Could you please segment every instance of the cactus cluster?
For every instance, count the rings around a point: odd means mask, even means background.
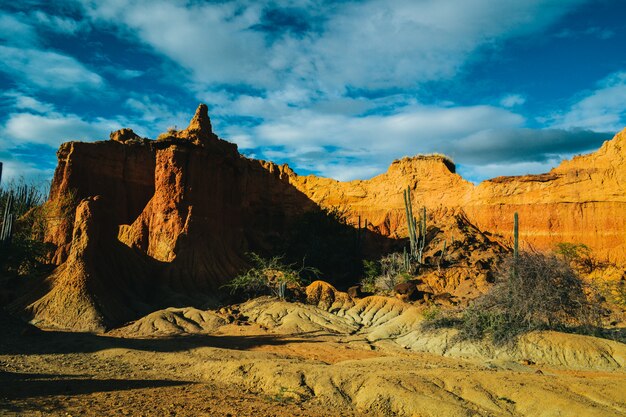
[[[2,226],[0,230],[0,244],[5,245],[10,244],[11,239],[13,230],[13,226],[14,216],[12,212],[13,198],[13,193],[9,192],[7,197],[3,216],[2,221]]]
[[[0,227],[0,245],[9,245],[12,239],[16,220],[41,202],[43,195],[41,191],[33,185],[22,184],[17,186],[9,186],[9,189],[4,190],[0,190],[0,201],[4,201],[4,206],[2,219],[2,223]]]
[[[403,192],[405,207],[410,245],[410,249],[407,255],[405,250],[405,263],[408,271],[410,268],[410,260],[416,260],[421,264],[426,238],[426,208],[422,207],[422,213],[418,227],[417,219],[414,217],[412,204],[410,187],[406,187],[408,188]]]

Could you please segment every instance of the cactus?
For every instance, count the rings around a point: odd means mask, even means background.
[[[404,247],[403,250],[404,267],[406,272],[410,272],[411,268],[410,257],[409,253],[406,251],[406,247]]]
[[[405,207],[407,221],[409,240],[410,238],[410,257],[414,257],[416,253],[417,249],[417,243],[416,222],[413,214],[411,198],[410,189],[408,186],[407,189],[403,192]]]
[[[518,214],[516,211],[514,214],[514,258],[516,263],[519,257],[519,225]]]
[[[438,266],[438,270],[440,270],[440,267],[442,263],[445,259],[445,255],[446,251],[447,240],[444,239],[444,241],[442,251],[439,259]]]
[[[13,216],[12,212],[13,198],[13,192],[9,192],[6,202],[3,218],[2,227],[0,231],[0,243],[5,244],[9,244],[12,236]]]
[[[419,224],[419,229],[418,226],[417,220],[413,215],[410,188],[409,187],[403,192],[404,197],[405,207],[410,244],[409,259],[416,259],[421,265],[426,239],[426,208],[422,206],[422,215]]]
[[[424,250],[426,239],[426,207],[422,207],[422,216],[420,220],[420,236],[418,246],[418,254],[417,258],[419,263],[422,263],[423,252]]]

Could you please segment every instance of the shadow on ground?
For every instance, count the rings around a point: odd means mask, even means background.
[[[43,396],[69,395],[77,395],[98,392],[120,391],[134,389],[184,385],[193,383],[185,381],[157,380],[102,379],[92,379],[88,376],[74,375],[40,374],[19,373],[0,371],[0,410],[3,400],[12,400]]]
[[[87,333],[81,333],[58,331],[42,331],[29,327],[28,331],[3,338],[0,342],[0,355],[62,354],[73,353],[91,353],[106,349],[119,348],[157,352],[175,352],[184,351],[198,347],[209,347],[240,350],[246,350],[260,346],[279,345],[298,343],[321,343],[320,337],[329,335],[328,333],[319,331],[300,333],[296,335],[275,335],[271,334],[249,335],[187,335],[168,337],[137,339],[117,337]]]

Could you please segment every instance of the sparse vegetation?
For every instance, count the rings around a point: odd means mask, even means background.
[[[580,272],[588,274],[593,272],[596,269],[600,267],[602,263],[593,258],[592,250],[587,245],[580,243],[559,242],[555,246],[555,253],[562,257],[566,261]]]
[[[407,267],[404,254],[400,253],[391,253],[381,258],[377,261],[363,261],[365,276],[360,282],[361,288],[364,292],[387,292],[392,290],[399,283],[405,282],[412,278],[411,271]]]
[[[360,283],[362,291],[368,293],[372,293],[376,291],[375,282],[377,277],[381,275],[381,271],[380,262],[373,260],[363,260],[364,277]]]
[[[167,131],[158,135],[157,140],[163,140],[171,138],[176,137],[179,131],[178,130],[176,126],[171,126],[167,128]]]
[[[285,299],[288,288],[301,286],[305,279],[303,275],[306,273],[316,275],[320,272],[315,268],[303,266],[298,269],[294,268],[295,264],[284,264],[282,261],[283,257],[278,256],[267,259],[262,257],[255,253],[250,253],[248,255],[253,266],[245,272],[237,276],[230,282],[223,287],[230,288],[231,293],[242,292],[250,296],[256,296],[269,293],[281,299]]]
[[[45,258],[50,248],[42,241],[45,228],[46,220],[42,204],[46,194],[45,186],[35,182],[28,182],[22,179],[9,183],[0,190],[0,205],[3,209],[3,215],[0,220],[2,232],[2,249],[0,253],[0,275],[3,279],[2,287],[6,286],[8,281],[36,273],[45,263]]]
[[[399,253],[392,253],[381,258],[379,262],[381,267],[381,275],[376,278],[375,283],[375,288],[380,291],[391,291],[398,284],[406,281],[411,278],[411,274],[406,269],[403,255]]]
[[[518,258],[511,256],[504,259],[497,270],[496,283],[490,292],[476,300],[472,305],[463,312],[460,326],[462,338],[479,339],[488,335],[497,346],[512,341],[519,335],[532,330],[549,329],[564,330],[574,328],[589,328],[597,323],[597,316],[585,293],[585,285],[577,273],[568,263],[552,254],[528,253],[520,253]]]

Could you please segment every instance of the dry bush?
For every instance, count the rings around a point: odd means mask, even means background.
[[[412,277],[406,271],[406,267],[403,254],[399,253],[392,253],[379,260],[381,274],[374,281],[375,288],[380,291],[391,291],[398,284],[406,281]]]
[[[590,329],[599,323],[597,311],[588,300],[584,283],[568,262],[555,256],[536,253],[521,253],[518,259],[511,256],[503,259],[496,272],[496,283],[488,293],[476,300],[474,304],[464,311],[461,322],[461,337],[468,339],[479,339],[485,336],[490,336],[495,344],[502,344],[514,340],[518,335],[532,330],[549,329],[563,330],[570,329]]]

